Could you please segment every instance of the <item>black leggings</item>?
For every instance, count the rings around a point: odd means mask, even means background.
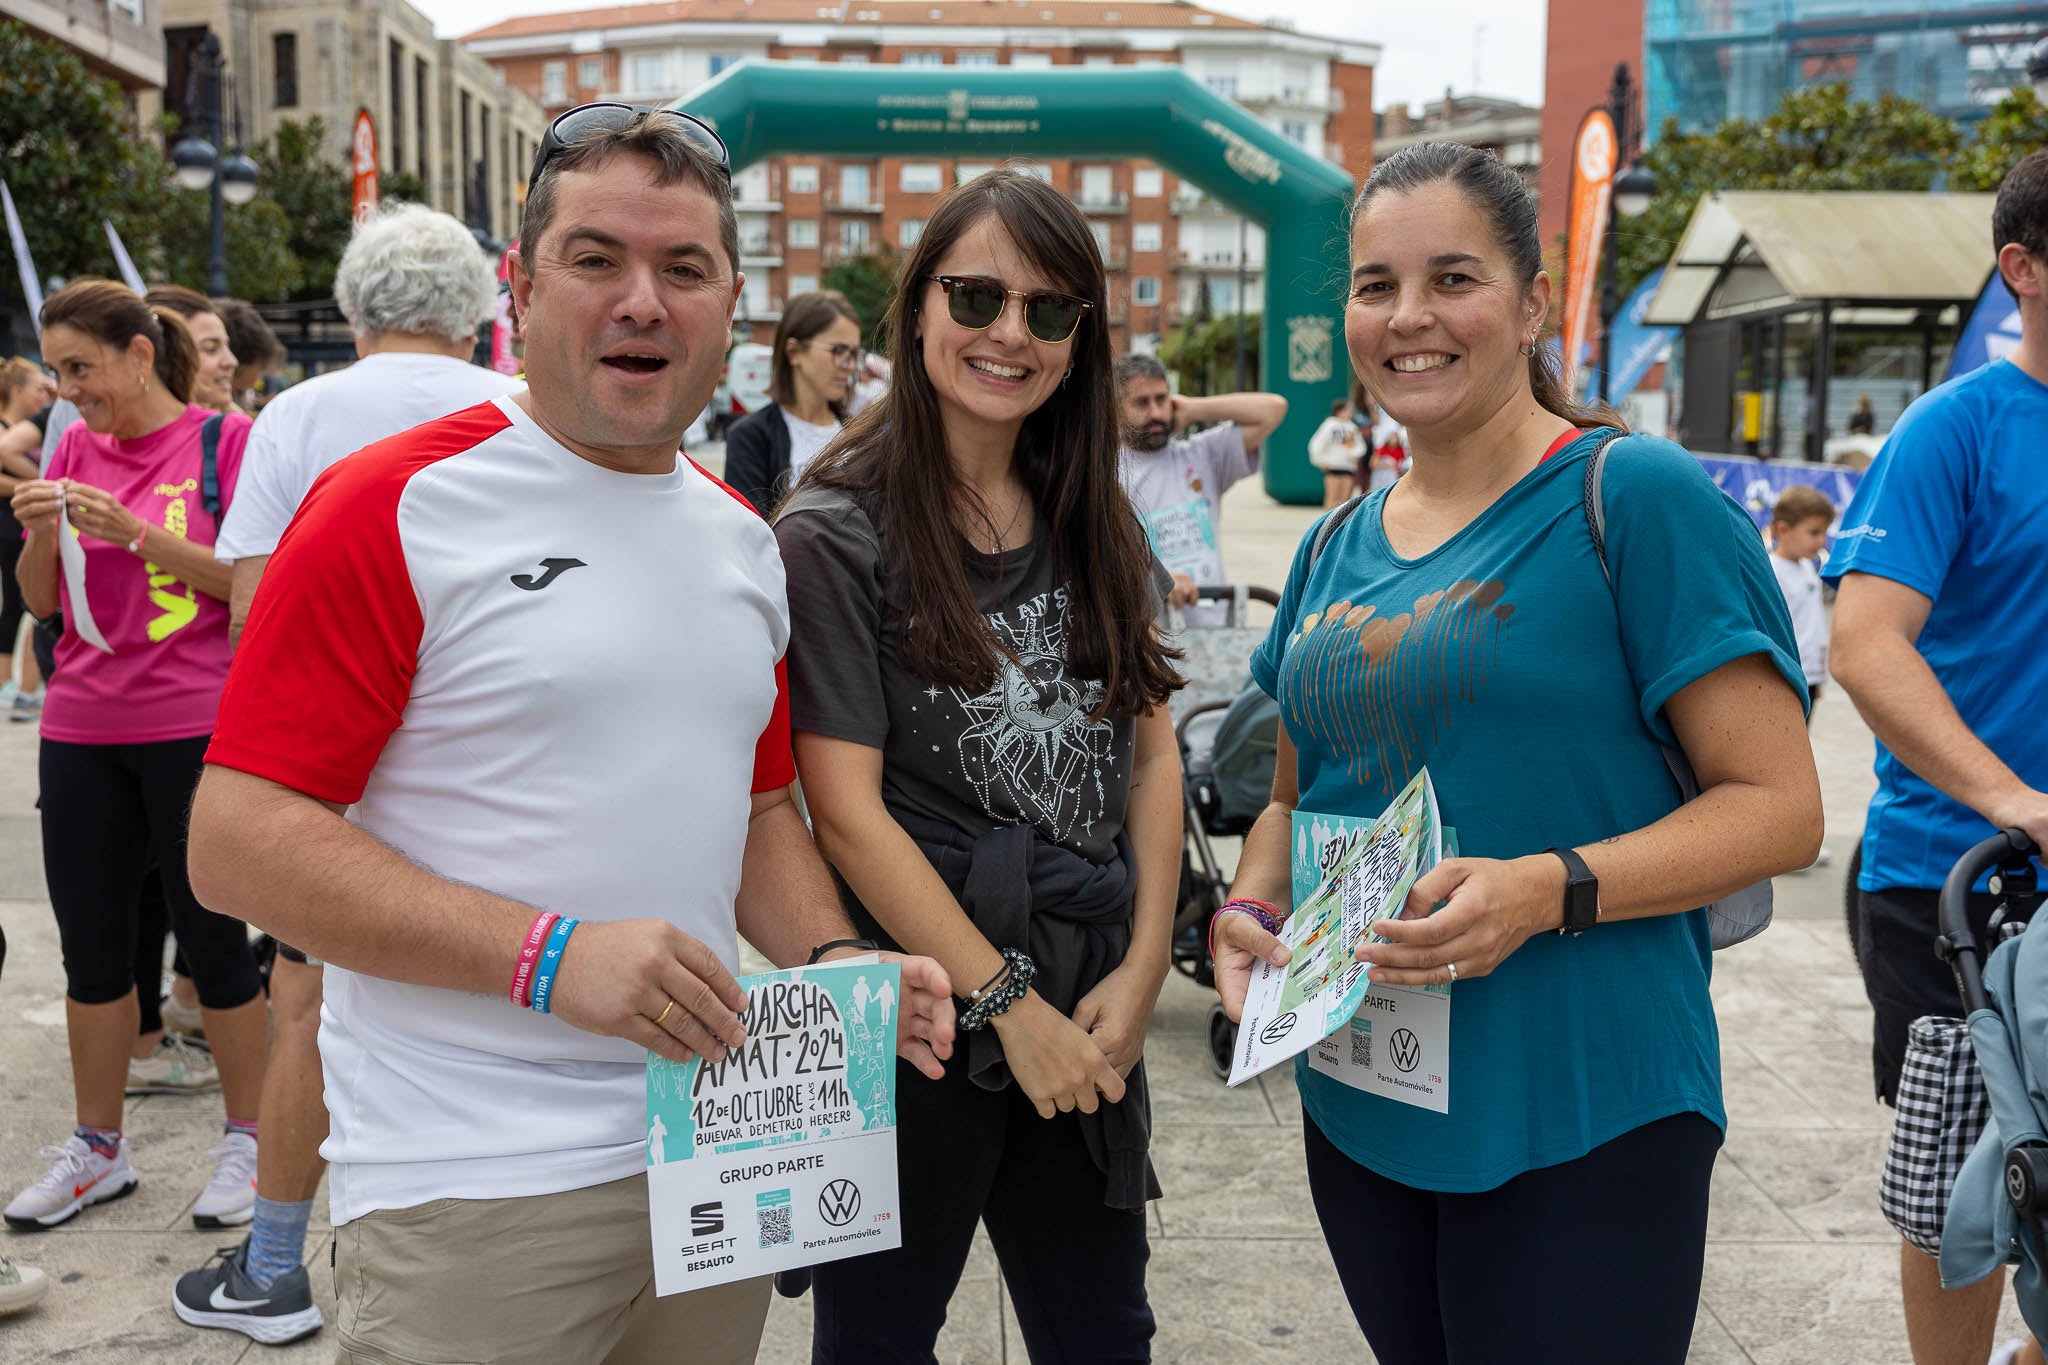
[[[1570,1162],[1526,1172],[1494,1190],[1450,1195],[1406,1186],[1371,1172],[1339,1151],[1310,1118],[1305,1121],[1309,1181],[1317,1215],[1352,1310],[1380,1365],[1479,1365],[1506,1360],[1531,1365],[1682,1365],[1688,1352],[1702,1278],[1710,1175],[1723,1133],[1703,1115],[1686,1113],[1647,1123]]]
[[[815,1267],[813,1365],[892,1365],[933,1362],[935,1343],[969,1254],[977,1222],[986,1223],[1032,1362],[1148,1362],[1154,1322],[1143,1284],[1149,1252],[1145,1212],[1111,1209],[1103,1203],[1104,1176],[1093,1163],[1074,1114],[1042,1119],[1016,1086],[989,1093],[965,1076],[964,1044],[936,1083],[903,1062],[898,1064],[897,1127],[902,1247]]]
[[[160,871],[164,904],[191,967],[202,1005],[214,1009],[236,1008],[257,997],[262,987],[244,923],[209,911],[194,899],[186,874],[186,828],[189,804],[201,770],[208,736],[140,744],[76,744],[43,738],[40,751],[41,813],[46,881],[59,929],[69,998],[87,1005],[113,1003],[135,989],[139,907],[151,863]]]

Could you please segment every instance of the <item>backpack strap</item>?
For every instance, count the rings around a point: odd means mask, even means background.
[[[1602,483],[1605,458],[1610,447],[1626,433],[1615,428],[1603,436],[1588,459],[1585,467],[1583,497],[1585,513],[1593,545],[1604,575],[1612,587],[1612,575],[1605,553],[1605,516]]]
[[[218,451],[225,415],[217,413],[205,419],[201,427],[202,458],[200,489],[203,507],[218,526],[222,508],[218,467]]]
[[[1312,569],[1330,541],[1349,518],[1358,511],[1365,499],[1364,495],[1355,495],[1330,512],[1318,527],[1311,545],[1309,557],[1304,568],[1304,576]]]

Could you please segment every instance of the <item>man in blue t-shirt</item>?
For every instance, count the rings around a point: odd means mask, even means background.
[[[1866,989],[1875,1011],[1874,1054],[1878,1095],[1894,1103],[1910,1025],[1917,1016],[1960,1014],[1954,978],[1933,953],[1938,889],[1964,851],[1999,828],[2018,827],[2048,846],[2048,728],[2040,718],[2048,674],[2039,643],[2048,632],[2048,324],[2048,151],[2036,151],[2005,177],[1992,215],[1998,270],[2018,302],[2023,338],[2011,356],[1936,388],[1915,402],[1895,426],[1849,507],[1826,577],[1838,584],[1832,670],[1876,733],[1878,789],[1867,814],[1860,879],[1860,954]],[[1900,1267],[1908,1330],[1916,1364],[1981,1365],[1991,1345],[2004,1276],[1944,1293],[1935,1260],[1904,1243]],[[1972,916],[1981,935],[1990,897],[1973,897]]]

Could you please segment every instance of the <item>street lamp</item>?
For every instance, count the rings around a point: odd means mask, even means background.
[[[1654,177],[1637,156],[1639,130],[1636,125],[1635,91],[1628,64],[1617,63],[1608,95],[1608,111],[1613,122],[1616,139],[1616,165],[1628,158],[1628,168],[1613,181],[1604,233],[1598,364],[1598,400],[1604,405],[1610,401],[1612,323],[1619,306],[1616,281],[1619,219],[1639,216],[1646,211],[1658,188]]]
[[[225,63],[219,38],[209,31],[190,53],[191,72],[186,101],[188,114],[198,116],[207,135],[194,132],[181,139],[172,150],[175,180],[181,188],[210,193],[210,244],[208,268],[208,293],[214,297],[225,296],[228,290],[224,238],[224,204],[243,205],[254,199],[260,172],[256,164],[238,150],[223,159],[217,150],[223,135],[223,88]]]
[[[2043,37],[2030,51],[2026,65],[2026,76],[2037,98],[2044,104],[2048,104],[2048,37]]]

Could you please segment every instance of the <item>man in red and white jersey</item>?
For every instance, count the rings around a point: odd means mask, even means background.
[[[780,964],[800,963],[853,933],[794,803],[782,659],[788,630],[782,569],[770,531],[741,499],[676,453],[682,431],[714,386],[741,284],[728,162],[714,133],[686,115],[600,104],[570,111],[551,124],[535,164],[511,286],[524,332],[529,387],[369,446],[320,477],[268,565],[233,667],[191,821],[190,863],[201,898],[328,963],[322,1029],[342,1359],[604,1360],[751,1361],[768,1305],[765,1279],[656,1300],[646,1219],[643,1050],[718,1058],[740,1041],[737,933]],[[904,958],[901,1053],[936,1078],[953,1036],[949,983],[930,959]]]

